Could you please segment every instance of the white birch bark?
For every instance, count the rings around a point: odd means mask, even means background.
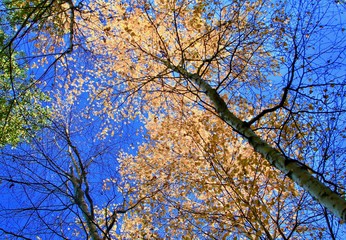
[[[254,150],[262,155],[273,166],[292,179],[297,184],[307,191],[311,196],[328,209],[335,215],[345,221],[346,221],[346,200],[312,175],[307,167],[298,161],[288,158],[261,138],[244,122],[238,118],[228,109],[227,105],[215,89],[214,89],[197,74],[192,74],[181,67],[174,66],[167,62],[163,62],[167,67],[181,74],[199,87],[206,95],[210,100],[219,116],[235,131],[245,138],[254,149]]]
[[[71,180],[75,193],[75,201],[79,208],[81,209],[84,219],[86,222],[88,229],[88,231],[90,235],[93,240],[99,240],[103,239],[99,236],[96,225],[92,216],[92,214],[89,210],[88,204],[87,204],[84,196],[84,192],[82,189],[81,185],[77,179],[72,175]]]

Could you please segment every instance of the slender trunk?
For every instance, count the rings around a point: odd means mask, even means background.
[[[174,66],[169,63],[165,62],[166,66],[179,73],[190,80],[195,84],[199,86],[201,90],[205,93],[212,103],[218,115],[228,124],[232,127],[232,129],[244,137],[254,149],[257,152],[261,154],[264,158],[268,160],[270,164],[292,179],[296,183],[308,192],[315,199],[338,217],[345,221],[346,221],[346,200],[333,191],[327,186],[320,181],[311,174],[306,166],[295,160],[288,158],[276,149],[271,146],[257,135],[246,123],[242,121],[229,111],[227,105],[215,89],[214,89],[197,74],[191,74],[183,68]]]
[[[91,213],[90,212],[87,204],[85,200],[84,193],[79,183],[76,178],[72,176],[71,181],[73,185],[75,192],[75,201],[78,206],[81,210],[83,214],[84,219],[86,222],[88,229],[90,235],[93,240],[100,240],[102,239],[99,235],[98,231]]]

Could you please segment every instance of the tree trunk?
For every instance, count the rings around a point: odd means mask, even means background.
[[[174,66],[170,63],[164,62],[166,66],[182,75],[200,87],[201,90],[205,93],[212,103],[219,117],[232,127],[232,129],[244,137],[254,149],[257,152],[261,154],[264,158],[268,160],[270,164],[286,175],[310,194],[314,198],[338,217],[345,221],[346,221],[346,200],[320,181],[310,173],[308,168],[303,164],[296,160],[291,159],[285,156],[262,139],[244,122],[238,118],[231,112],[229,110],[226,103],[217,92],[204,80],[197,74],[191,74],[185,68]]]

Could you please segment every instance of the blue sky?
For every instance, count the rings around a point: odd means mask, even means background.
[[[95,204],[101,207],[113,203],[121,203],[125,197],[114,188],[109,191],[102,191],[103,180],[107,178],[119,178],[117,158],[119,152],[123,151],[135,155],[139,145],[145,141],[143,125],[138,118],[131,120],[118,116],[117,121],[108,121],[107,112],[96,116],[91,113],[93,109],[88,109],[91,98],[87,91],[89,84],[96,84],[102,81],[107,82],[107,74],[98,78],[87,70],[93,71],[98,56],[94,56],[80,48],[75,48],[74,55],[67,54],[62,56],[62,60],[71,56],[77,60],[66,66],[59,67],[49,65],[67,48],[56,48],[57,54],[48,57],[48,63],[42,67],[29,69],[29,75],[36,79],[44,91],[68,95],[73,87],[70,85],[77,76],[73,71],[81,73],[83,78],[89,78],[83,87],[85,91],[76,96],[77,100],[70,107],[67,102],[58,111],[61,115],[51,128],[44,129],[30,144],[23,143],[16,148],[8,147],[2,149],[0,160],[0,176],[2,180],[0,184],[0,217],[3,223],[3,228],[21,234],[31,234],[30,239],[39,234],[43,239],[53,239],[48,227],[54,227],[58,232],[72,238],[71,234],[79,227],[74,226],[76,206],[69,206],[70,200],[65,193],[71,194],[71,184],[66,183],[66,177],[65,172],[69,172],[71,161],[64,132],[68,127],[73,145],[77,147],[85,164],[91,163],[87,170],[93,199]],[[321,22],[319,27],[315,29],[319,33],[316,39],[311,39],[308,35],[310,30],[306,29],[300,33],[301,41],[311,41],[310,46],[300,52],[299,64],[296,73],[297,79],[302,78],[293,87],[322,84],[329,85],[333,82],[344,83],[346,74],[345,65],[345,51],[339,54],[337,46],[344,46],[345,35],[343,29],[333,29],[333,20],[342,25],[346,26],[346,19],[341,13],[333,16],[326,22]],[[344,152],[346,145],[342,136],[332,135],[329,140],[321,139],[323,144],[333,143],[332,149],[340,149],[340,158],[335,154],[329,166],[344,164]],[[28,61],[32,64],[39,59],[34,50],[33,43],[27,42],[35,33],[31,33],[19,43],[17,50],[22,51],[27,55],[19,61]],[[336,126],[340,128],[345,127],[345,115],[340,113],[336,122],[330,122],[330,115],[322,116],[316,120],[321,123],[322,129],[326,123],[332,128]],[[332,102],[328,104],[318,101],[315,107],[331,108],[334,104],[343,109],[344,103],[340,97],[341,102]],[[115,133],[111,132],[101,140],[96,136],[104,126],[110,126]],[[318,59],[311,68],[317,67],[311,71],[304,64],[310,65],[309,61],[315,57],[316,49],[324,56],[319,55]],[[316,168],[324,168],[320,164],[325,151],[320,150],[316,156]],[[280,69],[281,75],[288,81],[290,68],[285,66]],[[278,93],[282,93],[280,88],[285,85],[280,77],[272,77],[277,81]],[[330,95],[337,94],[337,90],[344,91],[343,87],[327,89]],[[102,108],[102,98],[93,102],[94,109]],[[320,98],[324,92],[322,88],[315,91],[312,97]],[[328,61],[338,63],[338,68],[328,69]],[[324,52],[324,47],[329,47],[335,43],[335,49]],[[332,8],[329,13],[338,13],[345,10]],[[32,209],[33,205],[41,208],[40,214]],[[40,218],[52,224],[48,226],[43,226]],[[68,88],[57,91],[59,83]],[[273,89],[269,88],[263,96],[269,96]],[[53,108],[54,97],[46,105]],[[121,90],[121,86],[113,92],[115,96]],[[60,224],[63,224],[64,233],[59,232]],[[32,208],[27,211],[20,211],[19,208]],[[63,235],[54,237],[60,240]],[[339,41],[333,42],[340,35]],[[328,23],[329,28],[322,27]],[[321,39],[322,31],[326,32]],[[246,92],[238,91],[246,96]],[[315,137],[313,131],[310,136]],[[65,41],[70,38],[65,36]],[[306,91],[311,91],[307,86]],[[324,138],[328,136],[321,134]],[[44,230],[39,231],[42,226]],[[29,184],[20,184],[24,182]]]

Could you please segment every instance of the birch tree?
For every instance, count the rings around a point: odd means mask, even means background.
[[[305,190],[315,199],[341,219],[346,219],[342,166],[337,172],[323,171],[320,166],[333,165],[343,166],[342,158],[329,161],[323,157],[323,152],[332,151],[319,146],[324,143],[326,134],[339,133],[340,143],[333,151],[344,149],[342,129],[344,128],[343,115],[345,111],[342,105],[344,93],[344,41],[345,34],[342,13],[331,3],[323,1],[313,4],[307,2],[273,1],[194,2],[176,1],[133,1],[125,3],[95,2],[93,8],[97,14],[89,17],[95,27],[89,26],[89,47],[102,56],[114,56],[115,61],[102,58],[99,69],[108,72],[116,72],[117,76],[116,81],[122,81],[127,84],[129,91],[138,91],[148,104],[144,108],[156,113],[179,103],[174,100],[174,96],[187,94],[198,106],[214,113],[229,125],[229,130],[234,131],[246,140],[255,151],[263,156],[270,164]],[[333,124],[332,129],[323,123]],[[271,138],[265,137],[271,132]]]
[[[70,196],[80,200],[74,203],[79,212],[80,223],[86,235],[94,238],[126,236],[147,238],[176,237],[180,236],[222,238],[243,236],[250,238],[284,238],[314,236],[336,238],[340,221],[346,220],[344,143],[345,117],[345,17],[340,4],[323,0],[314,2],[302,0],[296,1],[171,1],[161,0],[105,1],[97,0],[89,3],[83,2],[44,1],[44,14],[47,18],[32,19],[28,14],[29,32],[35,33],[33,26],[38,26],[37,34],[32,40],[38,52],[31,63],[48,73],[43,76],[56,106],[82,106],[85,111],[83,124],[94,124],[94,119],[103,119],[102,124],[96,126],[98,140],[117,135],[117,124],[124,119],[143,120],[148,132],[147,141],[139,148],[138,155],[124,152],[119,158],[121,162],[121,181],[113,176],[103,176],[105,190],[118,189],[119,180],[124,191],[124,206],[113,211],[110,204],[102,204],[100,225],[88,202],[87,187],[82,166],[73,163],[73,158],[78,159],[78,154],[67,140],[71,133],[65,126],[63,131],[67,157],[72,165],[62,172],[69,182]],[[120,232],[111,223],[118,213],[126,213]],[[56,119],[63,119],[78,113],[68,110]],[[56,18],[48,18],[47,12],[55,14]],[[53,78],[46,77],[51,69]],[[56,33],[51,26],[58,26]],[[214,217],[220,211],[219,220]]]
[[[35,135],[31,135],[28,142],[20,143],[15,147],[5,147],[1,149],[0,160],[1,171],[0,176],[0,191],[1,195],[0,204],[0,218],[3,223],[0,229],[0,236],[4,238],[35,239],[117,239],[121,223],[120,220],[125,213],[135,207],[141,200],[129,202],[125,197],[129,194],[119,180],[117,156],[120,150],[126,151],[137,141],[132,129],[126,125],[127,119],[122,122],[115,122],[102,115],[95,116],[91,105],[85,106],[82,100],[88,92],[78,87],[78,95],[73,80],[68,80],[61,89],[51,90],[50,114],[46,121],[48,124],[42,126]],[[104,122],[114,124],[113,136],[105,136],[102,132]],[[106,179],[113,179],[112,186],[107,185]],[[94,98],[94,103],[98,102]]]

